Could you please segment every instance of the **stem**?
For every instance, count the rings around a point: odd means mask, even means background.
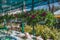
[[[49,11],[51,11],[50,8],[51,10],[50,5],[50,1],[48,0],[48,3]]]
[[[34,24],[33,25],[33,35],[35,35],[35,31]]]
[[[22,33],[24,33],[24,23],[22,21]]]
[[[34,8],[34,0],[32,0],[32,9],[31,9],[33,12]]]

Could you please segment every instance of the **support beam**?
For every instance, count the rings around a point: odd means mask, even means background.
[[[31,9],[33,12],[34,8],[34,0],[32,0],[32,9]]]

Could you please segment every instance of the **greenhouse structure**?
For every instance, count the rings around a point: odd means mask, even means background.
[[[60,0],[0,0],[0,40],[60,40]]]
[[[7,12],[11,10],[14,10],[19,8],[20,10],[23,10],[24,9],[24,5],[25,5],[26,9],[31,9],[32,8],[33,9],[34,7],[38,7],[38,6],[47,5],[53,3],[59,2],[59,0],[0,0],[0,13],[2,13],[2,12]],[[33,8],[32,7],[33,7]]]

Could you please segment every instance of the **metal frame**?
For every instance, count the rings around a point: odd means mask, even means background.
[[[44,4],[43,2],[48,2],[48,0],[46,0],[46,1],[42,0],[41,2],[40,0],[21,0],[19,1],[19,0],[17,2],[16,1],[11,3],[9,2],[13,0],[6,0],[8,2],[4,4],[2,3],[2,0],[0,0],[0,13],[2,13],[2,12],[7,12],[7,11],[13,10],[18,8],[23,8],[23,1],[25,1],[26,2],[26,5],[25,5],[27,8],[31,8],[33,10],[34,7],[36,7],[36,6],[46,5],[46,4]],[[3,5],[7,5],[7,7],[4,8],[2,8]],[[58,2],[58,0],[55,1],[54,2],[50,2],[50,3]],[[15,7],[15,8],[12,8],[12,7]],[[49,1],[51,1],[51,0],[49,0]],[[11,7],[11,9],[9,9]],[[3,11],[4,9],[5,11]],[[36,4],[38,4],[36,5]],[[22,9],[22,10],[24,10]],[[16,3],[15,2],[16,2]],[[29,2],[30,2],[30,3]]]

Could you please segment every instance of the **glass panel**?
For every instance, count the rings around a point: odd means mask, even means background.
[[[11,9],[15,10],[14,9],[21,8],[23,4],[24,1],[25,1],[25,5],[27,9],[28,7],[28,9],[31,8],[32,4],[32,0],[6,0],[2,1],[4,0],[0,0],[0,9],[3,9],[3,10],[7,9],[8,10],[7,8],[12,8],[9,10],[13,10]],[[51,3],[53,3],[53,0],[34,0],[34,7],[41,6],[41,5],[45,5],[49,2],[48,1]],[[59,0],[54,0],[54,2],[57,2]],[[2,7],[4,5],[7,7]],[[13,7],[14,7],[15,8],[13,8]],[[0,11],[1,13],[1,10]]]

